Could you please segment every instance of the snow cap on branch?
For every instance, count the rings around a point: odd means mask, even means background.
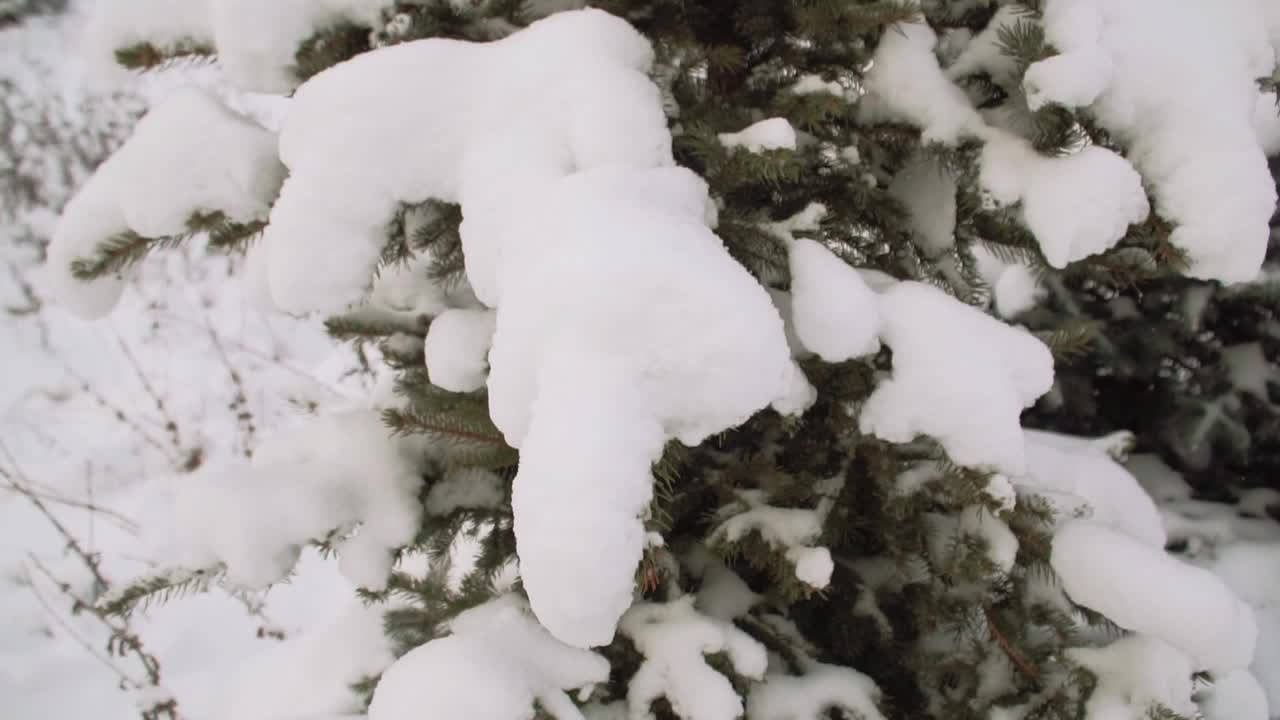
[[[104,316],[113,308],[125,285],[122,273],[108,272],[90,280],[81,280],[72,272],[72,261],[95,258],[103,242],[133,232],[141,242],[189,233],[188,221],[196,214],[219,212],[232,222],[242,223],[264,219],[283,178],[284,170],[275,156],[275,136],[238,115],[204,90],[187,86],[176,90],[140,121],[130,139],[100,167],[65,208],[48,250],[49,278],[58,301],[86,319]]]

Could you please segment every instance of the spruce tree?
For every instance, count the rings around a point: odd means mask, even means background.
[[[284,539],[207,544],[196,563],[146,577],[103,602],[113,613],[196,584],[268,584],[285,576],[303,543],[335,551],[370,603],[387,603],[386,628],[403,660],[357,685],[373,720],[419,717],[772,719],[1191,717],[1193,678],[1242,672],[1251,653],[1214,644],[1251,641],[1248,613],[1216,580],[1162,556],[1163,532],[1149,500],[1113,506],[1077,486],[1078,506],[1056,479],[1078,472],[1138,489],[1120,466],[1130,439],[1024,435],[1016,414],[1048,390],[1050,350],[1058,361],[1058,384],[1034,420],[1091,435],[1145,425],[1122,417],[1076,421],[1081,347],[1127,321],[1098,311],[1036,314],[1036,337],[1000,322],[1027,305],[1001,272],[1034,286],[1088,292],[1098,281],[1185,271],[1235,280],[1249,260],[1219,257],[1171,226],[1160,196],[1128,163],[1137,142],[1094,105],[1054,98],[1050,62],[1078,51],[1054,46],[1053,2],[608,0],[573,17],[505,0],[425,3],[336,3],[256,89],[295,88],[276,160],[270,133],[198,92],[153,112],[132,146],[157,152],[186,119],[217,116],[207,143],[243,155],[250,196],[177,194],[163,221],[138,226],[125,210],[87,229],[75,205],[54,261],[96,293],[78,307],[100,315],[132,264],[163,245],[202,239],[213,250],[250,250],[250,266],[276,305],[291,311],[336,309],[326,322],[333,337],[365,348],[395,373],[394,397],[374,399],[389,438],[381,441],[362,418],[326,421],[298,497],[323,509]],[[466,114],[468,101],[508,110],[512,136],[555,122],[535,96],[632,76],[566,72],[564,88],[506,86],[504,78],[563,46],[534,40],[573,23],[572,51],[628,54],[639,36],[654,55],[642,90],[665,115],[674,162],[704,180],[714,229],[725,251],[778,306],[802,379],[792,397],[762,395],[741,422],[706,422],[674,400],[639,397],[681,366],[668,351],[638,374],[599,380],[596,365],[620,361],[579,336],[535,375],[528,417],[492,397],[520,387],[523,375],[499,375],[501,342],[543,350],[539,332],[573,335],[576,326],[526,326],[558,312],[595,321],[581,306],[612,308],[607,286],[573,304],[517,307],[533,285],[582,282],[578,273],[627,271],[547,260],[538,247],[499,246],[496,279],[482,269],[480,235],[550,238],[577,232],[572,213],[631,192],[622,209],[688,215],[670,226],[674,238],[705,221],[663,181],[583,159],[612,153],[569,131],[573,157],[562,177],[528,172],[536,184],[569,183],[516,230],[490,228],[494,198],[473,184],[402,178],[392,157],[384,174],[321,175],[319,155],[344,158],[342,125],[382,90],[343,82],[380,66],[391,84],[414,57],[476,61],[498,92],[531,98],[510,106],[471,88],[441,94],[435,112]],[[584,578],[555,560],[602,554],[622,531],[640,553],[627,603],[605,641],[593,631],[606,591],[587,581],[547,590],[554,578]],[[142,69],[224,51],[234,42],[216,22],[213,30],[132,39],[115,53],[122,65]],[[1215,624],[1199,635],[1132,611],[1145,602],[1158,618],[1178,617],[1162,596],[1136,598],[1124,561],[1168,592],[1208,592]],[[333,237],[355,247],[369,234],[362,177],[439,191],[392,190],[398,204],[377,222],[376,247],[335,253]],[[622,92],[581,123],[649,137]],[[581,517],[597,489],[644,500],[640,513]],[[531,475],[571,478],[562,506],[531,504]],[[150,167],[147,152],[126,146],[107,171],[120,183]],[[472,182],[522,190],[525,156]],[[1162,668],[1169,685],[1120,677],[1117,661]],[[656,308],[688,289],[674,267],[650,299]],[[559,274],[520,282],[504,253]],[[372,262],[369,295],[352,303],[345,282]],[[639,337],[663,337],[638,310],[622,318]],[[415,67],[423,88],[450,88],[438,66]],[[628,412],[650,401],[677,406],[657,422]],[[653,462],[637,491],[628,484],[635,456]],[[336,190],[352,193],[351,208],[317,205]],[[313,246],[290,244],[284,227],[308,229]],[[413,128],[412,100],[387,127]],[[439,125],[396,141],[428,146]],[[385,444],[384,460],[342,475]],[[547,465],[547,437],[558,442],[560,468]],[[708,340],[734,335],[730,312]],[[227,71],[244,78],[242,61],[226,56]],[[610,340],[625,348],[626,329],[608,328]],[[531,517],[530,507],[562,513],[551,520]],[[704,368],[708,384],[733,368]],[[672,352],[705,340],[686,335]],[[347,135],[354,148],[379,139]],[[290,463],[288,449],[266,463]]]
[[[1244,490],[1262,487],[1276,489],[1280,447],[1276,446],[1278,417],[1275,402],[1277,347],[1274,333],[1278,293],[1272,270],[1277,259],[1280,217],[1273,218],[1265,271],[1255,282],[1229,286],[1184,278],[1166,271],[1134,277],[1101,271],[1079,273],[1063,280],[1062,293],[1049,296],[1047,302],[1022,318],[1028,324],[1045,327],[1077,322],[1088,341],[1078,356],[1058,367],[1057,380],[1063,391],[1041,407],[1031,422],[1070,433],[1092,435],[1127,429],[1136,433],[1139,451],[1155,453],[1185,476],[1204,497],[1228,501]]]

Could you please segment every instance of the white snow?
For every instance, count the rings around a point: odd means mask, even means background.
[[[325,538],[332,531],[348,531],[359,523],[356,533],[338,544],[341,572],[355,584],[372,589],[382,589],[391,570],[394,550],[413,541],[421,519],[421,507],[417,500],[426,453],[421,441],[391,436],[375,410],[320,415],[272,438],[259,449],[251,463],[219,472],[212,470],[188,479],[177,496],[175,510],[179,558],[184,567],[205,568],[224,563],[230,583],[258,589],[281,580],[294,568],[304,543]]]
[[[1099,146],[1090,146],[1070,156],[1051,158],[1042,157],[1027,141],[993,131],[982,156],[981,183],[1001,205],[1021,204],[1021,216],[1035,236],[1048,263],[1056,268],[1109,249],[1125,235],[1130,224],[1142,222],[1148,217],[1149,207],[1140,176],[1124,158]]]
[[[1056,531],[1050,561],[1072,601],[1101,613],[1121,627],[1168,643],[1188,655],[1193,669],[1229,671],[1248,667],[1253,657],[1258,628],[1253,613],[1215,574],[1185,563],[1116,530],[1087,521],[1073,521]]]
[[[272,295],[279,306],[292,312],[336,310],[360,300],[377,261],[384,225],[399,203],[434,199],[462,203],[467,278],[479,299],[497,310],[488,384],[491,416],[523,458],[513,493],[521,571],[534,611],[555,636],[579,646],[607,643],[631,599],[633,573],[644,542],[640,517],[651,499],[649,467],[670,437],[692,445],[772,403],[787,412],[803,409],[813,393],[790,357],[781,321],[766,292],[730,257],[710,229],[715,213],[702,180],[671,165],[670,140],[657,89],[644,74],[652,55],[647,42],[626,23],[600,11],[562,12],[495,43],[479,44],[428,39],[371,52],[324,72],[298,89],[281,132],[281,156],[291,170],[262,241]],[[464,360],[440,379],[453,388],[474,388],[480,368],[477,333],[444,354],[445,361]],[[421,92],[406,98],[399,88],[411,84]],[[389,157],[395,162],[370,164],[367,157]],[[563,448],[576,448],[567,466]],[[535,96],[518,89],[543,87]]]
[[[769,118],[755,123],[740,131],[733,133],[720,133],[717,138],[726,148],[742,148],[751,152],[761,152],[767,150],[787,149],[796,150],[797,138],[795,130],[785,118]]]
[[[1197,701],[1205,720],[1267,720],[1270,716],[1267,696],[1258,682],[1249,672],[1242,670],[1235,670],[1214,678],[1212,687],[1208,690],[1204,699]]]
[[[627,701],[631,720],[653,720],[649,704],[661,697],[666,697],[677,715],[686,720],[736,720],[744,715],[742,699],[726,677],[707,665],[704,655],[724,652],[737,673],[750,679],[760,680],[766,671],[767,660],[765,647],[728,621],[714,619],[701,614],[693,608],[693,595],[666,604],[640,603],[630,609],[619,624],[620,631],[631,639],[645,660],[629,682]]]
[[[1280,565],[1280,541],[1266,542],[1239,542],[1228,544],[1219,550],[1210,567],[1239,597],[1253,608],[1258,623],[1258,643],[1250,671],[1263,684],[1270,707],[1280,711],[1280,580],[1275,571]]]
[[[756,490],[741,490],[737,492],[739,502],[725,507],[721,512],[725,514],[733,513],[714,528],[707,538],[710,543],[735,543],[754,533],[773,548],[784,552],[786,557],[795,567],[797,578],[817,589],[826,588],[834,567],[828,548],[813,546],[821,534],[823,525],[832,503],[829,498],[824,498],[815,509],[777,507],[766,504],[764,492]]]
[[[1046,432],[1029,430],[1024,432],[1029,472],[1017,481],[1021,486],[1051,499],[1063,515],[1069,517],[1076,508],[1085,507],[1092,521],[1122,532],[1154,549],[1163,549],[1167,539],[1162,519],[1152,498],[1131,474],[1108,454],[1104,445],[1098,441]]]
[[[522,576],[538,617],[558,637],[574,644],[608,643],[616,620],[631,602],[632,572],[640,558],[643,531],[640,517],[651,499],[650,467],[670,437],[692,445],[715,432],[738,424],[772,401],[802,407],[812,392],[791,359],[780,318],[763,288],[730,258],[705,223],[706,187],[690,173],[678,169],[614,170],[579,173],[549,186],[537,210],[519,229],[529,253],[507,252],[503,260],[512,269],[503,279],[489,382],[491,416],[522,457],[513,495]]]
[[[839,362],[876,352],[879,348],[878,334],[880,321],[876,295],[866,284],[856,270],[816,241],[802,238],[794,241],[788,250],[792,282],[791,305],[791,323],[802,346],[828,362]]]
[[[531,616],[524,602],[513,595],[506,595],[459,614],[450,624],[451,635],[415,648],[385,671],[376,689],[369,710],[369,720],[418,720],[427,708],[432,715],[449,718],[483,718],[487,720],[532,720],[535,701],[556,720],[582,720],[583,716],[564,691],[583,689],[608,679],[609,662],[597,654],[568,646],[556,640]]]
[[[791,86],[790,91],[797,95],[820,94],[827,94],[853,102],[857,101],[861,96],[861,89],[854,87],[847,88],[839,82],[825,80],[818,75],[806,74],[799,77],[795,84]]]
[[[851,668],[816,663],[812,663],[804,675],[790,676],[770,673],[764,682],[752,688],[747,705],[747,716],[753,720],[809,720],[823,717],[824,710],[839,709],[866,720],[885,720],[876,703],[881,694],[879,688],[870,677]]]
[[[386,3],[381,0],[212,0],[97,0],[88,21],[88,40],[99,63],[109,63],[114,50],[149,41],[162,49],[186,42],[215,47],[220,65],[228,78],[243,90],[268,93],[286,93],[298,84],[294,57],[301,43],[317,31],[336,26],[345,20],[374,28]]]
[[[49,247],[48,278],[59,302],[84,318],[98,318],[112,310],[126,282],[121,275],[108,274],[87,283],[73,277],[69,266],[73,260],[92,257],[98,244],[128,230],[150,239],[186,233],[187,220],[196,212],[222,211],[231,221],[244,222],[264,219],[283,177],[283,169],[275,157],[275,136],[238,116],[205,91],[192,87],[178,88],[139,123],[130,139],[95,172],[65,208]]]
[[[1098,684],[1085,706],[1086,717],[1092,720],[1106,720],[1143,717],[1154,703],[1161,703],[1169,709],[1189,717],[1196,714],[1196,707],[1192,699],[1192,674],[1195,668],[1184,653],[1156,638],[1143,635],[1134,635],[1122,638],[1102,648],[1070,648],[1065,651],[1068,657],[1093,672],[1098,677]]]
[[[921,434],[936,438],[955,462],[965,465],[986,467],[1013,475],[1023,475],[1026,463],[1019,417],[1022,410],[1051,388],[1053,377],[1053,358],[1044,344],[1023,329],[1010,327],[928,285],[904,281],[881,294],[882,340],[894,351],[892,377],[881,381],[862,409],[859,422],[862,431],[892,442],[906,442]]]
[[[1034,307],[1046,293],[1045,288],[1041,284],[1035,270],[1024,262],[1007,262],[1001,259],[985,245],[981,243],[976,243],[971,247],[978,274],[991,288],[995,309],[999,316],[1007,319],[1012,318]]]
[[[1275,189],[1253,126],[1257,97],[1256,78],[1270,75],[1276,61],[1261,3],[1250,0],[1207,4],[1196,0],[1053,0],[1045,5],[1043,21],[1048,39],[1062,54],[1032,65],[1023,84],[1032,109],[1050,102],[1087,109],[1128,148],[1128,155],[1152,187],[1159,212],[1175,226],[1170,241],[1190,254],[1190,276],[1232,282],[1250,280],[1257,274],[1269,237],[1268,223],[1276,203]]]
[[[448,309],[435,317],[430,326],[425,343],[426,366],[432,384],[453,392],[472,392],[483,388],[487,377],[488,363],[487,357],[496,324],[495,313],[482,309]]]
[[[909,122],[918,126],[923,130],[923,141],[954,145],[964,138],[981,138],[985,124],[964,93],[944,75],[933,52],[937,37],[925,23],[900,23],[890,28],[884,33],[873,57],[873,66],[865,75],[866,94],[858,110],[863,121],[886,120]]]
[[[982,506],[970,506],[960,513],[959,529],[962,534],[980,538],[985,542],[989,558],[1000,575],[1008,575],[1014,567],[1019,544],[1017,538],[1004,521]]]
[[[370,280],[385,238],[384,227],[399,204],[435,199],[464,205],[462,233],[468,278],[478,298],[492,308],[500,303],[498,276],[506,226],[521,227],[538,208],[534,193],[545,184],[572,172],[616,164],[639,168],[671,165],[670,140],[657,89],[644,74],[653,56],[647,42],[625,22],[599,11],[561,12],[499,41],[481,44],[431,39],[375,50],[328,69],[300,87],[288,109],[280,139],[280,156],[291,171],[262,242],[268,258],[271,293],[279,307],[291,312],[337,311],[359,300]],[[531,86],[543,89],[534,95],[520,90]],[[411,96],[401,92],[408,85],[417,88]],[[387,158],[386,162],[368,163],[370,157]]]
[[[829,549],[825,547],[793,547],[788,550],[786,554],[787,559],[795,565],[795,573],[797,578],[809,586],[818,589],[824,588],[829,585],[834,565]]]
[[[721,620],[730,621],[745,614],[764,598],[752,591],[744,580],[704,547],[698,546],[681,560],[694,576],[701,576],[701,582],[695,601],[698,611],[707,616]]]
[[[1091,146],[1066,157],[1046,157],[1036,152],[1029,142],[1006,130],[988,125],[970,104],[966,95],[943,73],[933,52],[937,37],[925,24],[899,24],[885,34],[875,54],[875,65],[867,75],[869,94],[860,110],[865,120],[887,119],[910,122],[922,129],[924,141],[954,145],[965,139],[983,140],[980,182],[993,201],[1003,205],[1021,204],[1021,216],[1036,238],[1047,261],[1056,268],[1112,247],[1124,236],[1129,224],[1144,221],[1150,211],[1140,176],[1125,159],[1104,148]]]

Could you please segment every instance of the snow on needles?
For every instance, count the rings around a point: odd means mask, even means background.
[[[422,506],[418,499],[426,454],[423,440],[390,436],[378,412],[363,410],[317,416],[265,442],[255,455],[252,463],[191,479],[178,493],[175,509],[183,567],[206,568],[222,563],[232,584],[258,589],[282,580],[292,570],[306,541],[326,539],[331,532],[356,533],[337,543],[342,574],[358,586],[376,590],[383,588],[392,568],[394,551],[412,541],[420,523]]]
[[[113,308],[125,285],[121,274],[110,273],[90,281],[81,281],[72,274],[72,261],[96,256],[99,244],[128,231],[149,239],[187,233],[187,222],[194,213],[218,211],[237,223],[264,219],[283,178],[284,170],[275,156],[275,136],[236,114],[203,90],[186,86],[174,92],[140,121],[130,139],[108,160],[102,164],[66,207],[49,246],[49,281],[59,302],[85,318],[101,317]]]
[[[326,70],[299,88],[286,113],[280,137],[280,155],[290,172],[263,239],[271,297],[288,312],[337,312],[358,301],[370,282],[386,237],[385,225],[401,204],[432,199],[463,204],[464,218],[461,230],[468,278],[478,298],[491,308],[501,303],[497,276],[506,225],[521,226],[533,190],[572,172],[614,164],[641,167],[672,165],[670,142],[658,88],[644,75],[653,55],[647,41],[623,21],[598,11],[560,13],[492,44],[432,39],[406,43],[363,54]]]
[[[427,713],[432,717],[498,720],[531,720],[535,715],[534,703],[556,720],[582,720],[583,716],[564,691],[585,688],[608,680],[609,662],[595,653],[568,646],[556,640],[531,617],[523,601],[514,595],[505,595],[462,613],[450,622],[451,634],[414,649],[384,672],[369,706],[369,720],[417,720]]]
[[[1210,3],[1194,0],[1051,0],[1043,11],[1047,40],[1062,53],[1031,65],[1023,83],[1032,110],[1051,102],[1070,107],[1087,107],[1128,148],[1128,156],[1152,185],[1160,213],[1175,225],[1170,240],[1191,255],[1188,275],[1227,282],[1250,281],[1258,272],[1269,238],[1268,224],[1276,203],[1274,184],[1252,123],[1259,94],[1255,79],[1271,75],[1276,62],[1260,0],[1226,0]]]
[[[599,11],[561,12],[491,44],[428,39],[373,51],[331,68],[299,87],[283,124],[279,149],[290,171],[261,243],[271,295],[281,308],[295,312],[339,310],[360,300],[378,262],[387,221],[401,204],[434,200],[461,203],[466,275],[479,300],[497,312],[491,320],[479,310],[449,311],[435,320],[426,341],[431,379],[453,389],[475,389],[482,379],[489,321],[496,326],[488,356],[490,416],[522,457],[512,497],[522,577],[536,616],[558,639],[580,646],[607,644],[632,598],[633,572],[640,559],[652,481],[649,469],[671,437],[692,445],[773,403],[787,412],[804,408],[813,393],[790,356],[781,319],[764,289],[731,257],[711,230],[716,216],[704,181],[673,165],[661,94],[645,74],[653,55],[647,41],[624,21]]]
[[[632,601],[633,572],[642,555],[644,530],[641,518],[652,497],[651,467],[670,438],[692,446],[715,432],[740,424],[771,402],[787,412],[804,408],[813,392],[790,357],[782,322],[766,291],[730,257],[706,224],[707,186],[690,172],[676,168],[629,169],[618,167],[575,174],[547,186],[504,251],[496,332],[490,356],[490,415],[522,457],[512,497],[522,577],[537,617],[561,640],[581,645],[609,643],[617,619]]]
[[[296,86],[295,55],[300,44],[319,29],[334,27],[345,21],[372,27],[379,19],[381,10],[390,4],[384,0],[143,0],[97,0],[89,19],[90,44],[101,61],[108,62],[114,51],[145,41],[167,47],[198,45],[216,49],[220,64],[230,80],[242,89],[257,92],[284,93]]]
[[[885,291],[880,297],[881,339],[894,351],[892,377],[881,381],[863,408],[859,421],[862,431],[892,442],[908,442],[918,435],[934,436],[955,462],[965,465],[989,467],[1014,476],[1023,474],[1027,465],[1019,414],[1053,386],[1053,358],[1045,344],[1023,329],[1012,327],[923,283],[902,282]]]
[[[1258,629],[1251,609],[1234,594],[1226,584],[1211,572],[1188,564],[1115,529],[1087,521],[1073,521],[1056,532],[1050,561],[1072,601],[1105,615],[1122,628],[1159,639],[1186,654],[1195,670],[1225,671],[1248,668],[1253,658]]]
[[[869,92],[861,110],[865,117],[904,120],[923,128],[925,139],[952,145],[967,138],[983,141],[981,184],[1000,205],[1016,204],[1050,264],[1058,267],[1114,246],[1130,224],[1144,221],[1150,212],[1142,181],[1151,186],[1159,213],[1174,226],[1170,240],[1190,255],[1189,275],[1228,282],[1252,280],[1262,263],[1276,197],[1262,144],[1274,151],[1274,118],[1259,114],[1266,101],[1255,82],[1275,68],[1278,38],[1275,3],[1241,0],[1207,3],[1197,0],[1049,0],[1042,12],[1047,41],[1061,53],[1030,65],[1022,83],[1031,110],[1050,104],[1086,109],[1126,148],[1126,159],[1096,145],[1059,159],[1041,156],[1024,140],[986,123],[936,63],[934,32],[922,24],[901,24],[882,39],[866,82]],[[991,38],[986,33],[972,44],[980,50],[962,55],[949,73],[954,76],[979,67],[998,74],[1005,69],[990,57]],[[1009,24],[1006,11],[991,22],[994,29]]]

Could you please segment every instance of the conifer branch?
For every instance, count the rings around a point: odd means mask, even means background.
[[[1035,666],[1021,655],[1000,630],[992,609],[989,604],[983,606],[983,613],[991,633],[1002,650],[1014,665],[1030,678],[1038,678],[1039,672]]]
[[[108,616],[126,617],[139,607],[145,608],[189,595],[205,592],[222,577],[225,570],[224,566],[218,565],[194,570],[175,567],[154,571],[133,580],[124,586],[111,590],[98,599],[95,607]]]
[[[130,70],[149,71],[165,68],[186,61],[212,61],[215,51],[213,47],[193,40],[187,39],[166,47],[158,47],[149,42],[140,43],[115,50],[114,55],[118,64]]]

